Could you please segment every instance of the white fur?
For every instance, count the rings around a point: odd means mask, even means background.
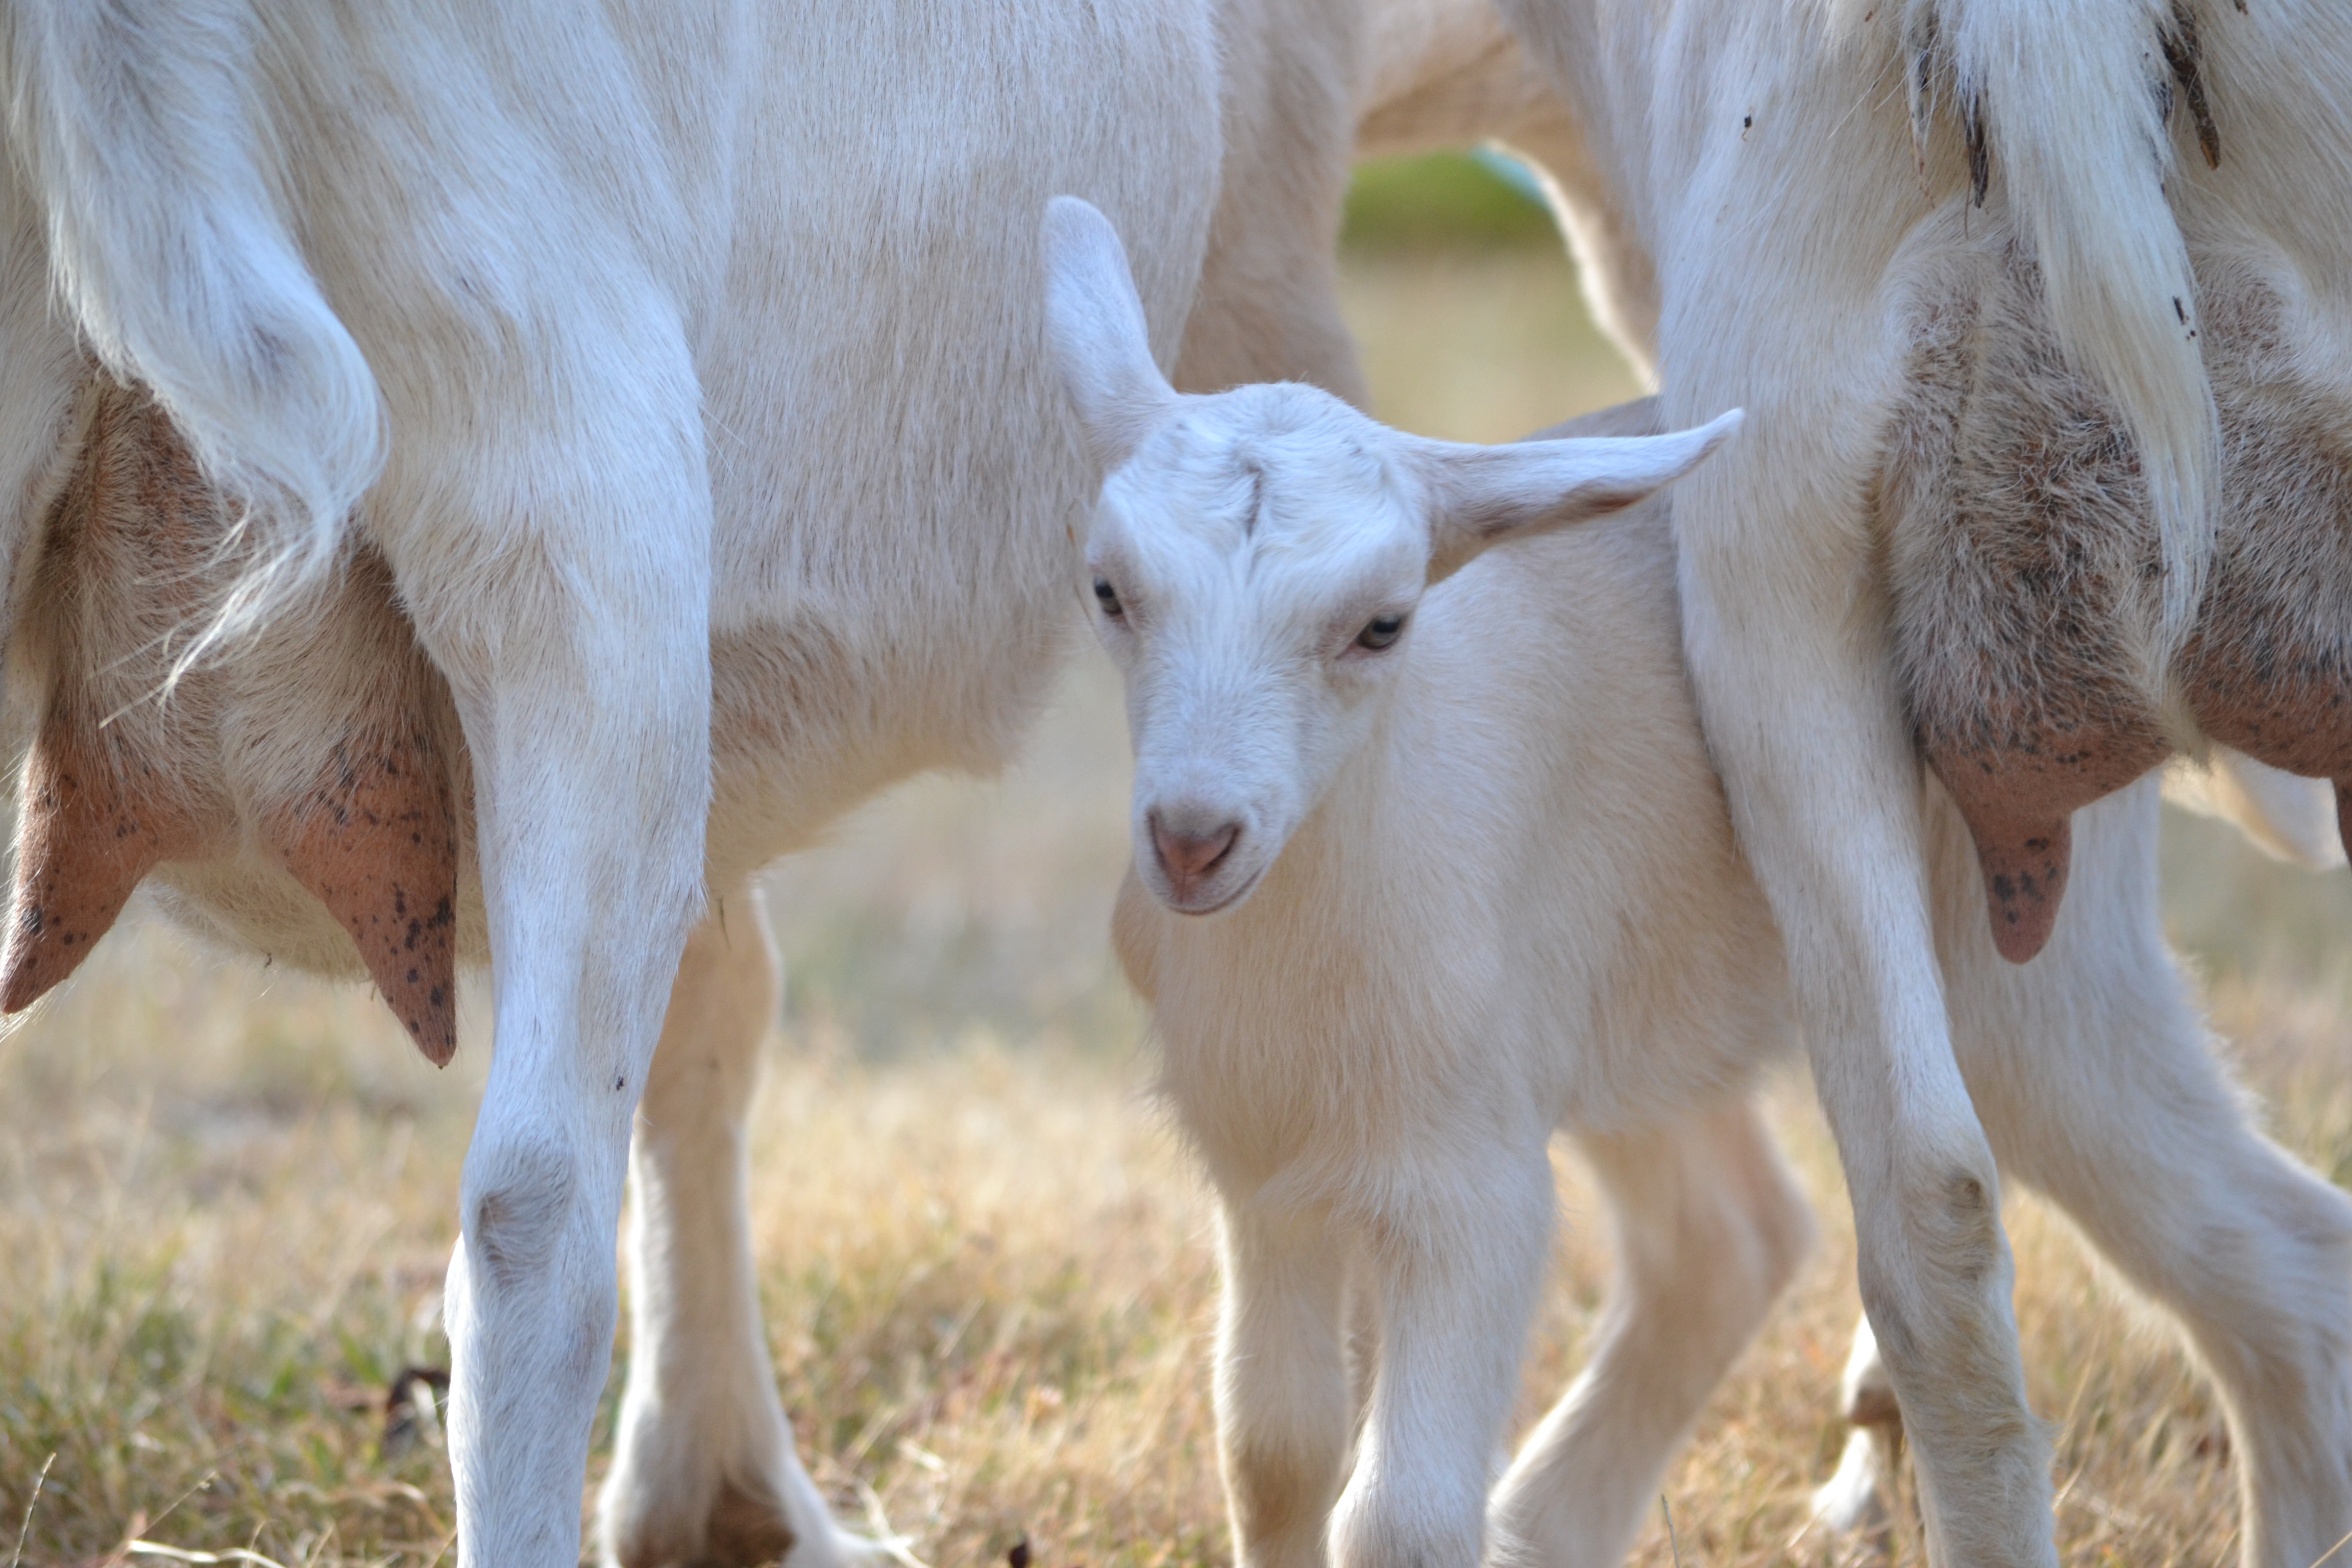
[[[55,287],[90,350],[117,375],[148,384],[223,489],[264,526],[272,546],[253,580],[226,604],[226,626],[242,627],[292,584],[317,575],[332,561],[352,509],[383,464],[383,412],[368,363],[307,268],[272,183],[282,174],[265,95],[268,19],[245,0],[213,0],[142,11],[37,1],[10,5],[0,19],[0,78],[7,84],[9,147],[29,184],[44,235]]]
[[[221,0],[149,18],[35,1],[6,13],[11,149],[25,177],[0,180],[1,537],[19,606],[50,503],[77,455],[70,422],[95,350],[110,374],[153,391],[259,536],[222,557],[249,587],[208,657],[236,668],[237,712],[164,711],[151,726],[227,798],[237,834],[160,874],[173,914],[217,940],[342,973],[358,969],[350,941],[250,827],[335,738],[303,676],[318,565],[379,554],[464,728],[457,949],[494,962],[500,1049],[469,1166],[450,1294],[461,1552],[470,1562],[572,1562],[581,1458],[614,1307],[610,1259],[624,1132],[636,1106],[635,1352],[600,1512],[607,1557],[629,1564],[761,1559],[789,1534],[796,1568],[848,1552],[794,1458],[757,1326],[739,1134],[772,982],[761,943],[745,942],[743,877],[889,782],[931,766],[995,767],[1041,696],[1064,643],[1079,510],[1098,478],[1040,350],[1035,226],[1049,194],[1077,190],[1119,216],[1135,245],[1155,359],[1196,388],[1287,374],[1360,399],[1363,384],[1336,306],[1333,249],[1357,115],[1390,47],[1363,12],[1298,0],[1024,6],[1016,19],[975,0],[846,7],[790,20],[729,5],[447,8],[419,0],[356,8]],[[45,652],[17,638],[11,686],[39,686]],[[703,888],[737,888],[692,926]]]
[[[7,333],[0,526],[18,596],[72,446],[69,414],[93,367],[150,388],[267,544],[214,657],[268,684],[303,679],[280,634],[336,601],[306,596],[316,568],[361,548],[379,554],[462,725],[473,799],[459,848],[458,948],[492,961],[498,1049],[467,1171],[448,1293],[460,1557],[475,1564],[575,1562],[580,1479],[618,1305],[612,1255],[632,1119],[646,1131],[630,1248],[638,1282],[636,1354],[602,1510],[610,1556],[635,1565],[761,1556],[789,1535],[794,1568],[834,1563],[849,1551],[792,1454],[751,1291],[738,1129],[772,983],[706,902],[888,782],[933,766],[997,766],[1045,689],[1066,637],[1080,510],[1098,479],[1043,353],[1036,226],[1050,195],[1075,190],[1118,215],[1134,241],[1155,361],[1171,365],[1192,318],[1204,376],[1303,375],[1347,391],[1359,379],[1328,290],[1360,55],[1353,14],[1276,0],[1021,6],[922,0],[786,14],[723,4],[315,6],[305,0],[217,0],[155,14],[31,0],[5,11],[10,174],[0,182],[0,331]],[[249,835],[167,870],[178,910],[216,937],[348,970],[350,940]],[[219,771],[215,716],[179,706],[179,756]],[[239,814],[291,782],[226,773]],[[327,729],[250,754],[323,755]],[[1256,310],[1291,323],[1278,339],[1232,328]]]
[[[1244,1563],[1614,1563],[1624,1552],[1669,1454],[1793,1267],[1805,1225],[1769,1146],[1730,1097],[1784,1041],[1779,934],[1738,855],[1680,667],[1664,503],[1546,539],[1599,467],[1619,468],[1629,490],[1659,483],[1713,443],[1687,437],[1634,472],[1638,440],[1573,440],[1641,425],[1640,405],[1485,458],[1396,435],[1310,388],[1255,385],[1209,398],[1147,397],[1160,412],[1105,488],[1088,547],[1100,634],[1126,678],[1137,761],[1135,860],[1115,922],[1122,961],[1154,1006],[1169,1095],[1223,1198],[1227,1298],[1220,1340],[1220,1437]],[[2244,1467],[2249,1563],[2284,1568],[2326,1550],[2352,1510],[2351,1203],[2260,1137],[2208,1047],[2155,919],[2155,777],[2083,812],[2084,909],[2033,966],[2011,967],[1992,949],[1967,833],[1938,791],[1924,813],[1934,952],[1953,983],[1954,1067],[2001,1168],[2046,1191],[2131,1281],[2177,1313],[2220,1387]],[[1550,1217],[1545,1141],[1556,1126],[1584,1139],[1616,1213],[1623,1268],[1600,1356],[1486,1497],[1486,1462],[1508,1407]],[[1929,1493],[1937,1562],[2027,1562],[2050,1535],[2045,1490],[2000,1497]],[[1552,470],[1562,510],[1480,542],[1508,546],[1451,563],[1457,515],[1441,504],[1509,464],[1517,481],[1581,448],[1582,473]],[[1916,1356],[1902,1413],[1932,1408],[1983,1446],[2005,1368]],[[1953,1172],[1914,1202],[1955,1258],[1982,1248],[2008,1289],[1992,1182]],[[1874,1348],[1860,1348],[1848,1381],[1849,1415],[1870,1429],[1835,1500],[1866,1522],[1894,1400]],[[1347,1291],[1369,1297],[1379,1335],[1377,1375],[1351,1458],[1341,1329]],[[1100,387],[1089,365],[1138,361],[1110,338],[1123,311],[1056,313],[1066,384]],[[1102,300],[1115,292],[1117,247],[1103,233],[1053,253],[1083,280],[1055,298]],[[1164,862],[1159,829],[1175,818],[1192,834],[1238,825],[1222,860],[1181,879]],[[1349,640],[1376,618],[1403,612],[1403,632],[1383,650]]]
[[[604,1488],[605,1551],[631,1565],[727,1554],[713,1532],[782,1523],[803,1568],[846,1551],[794,1461],[754,1324],[735,1139],[762,988],[687,938],[701,902],[894,778],[933,765],[992,766],[1041,693],[1062,640],[1078,510],[1097,477],[1039,354],[1034,224],[1048,194],[1076,190],[1118,216],[1135,249],[1155,357],[1193,387],[1287,375],[1361,395],[1329,286],[1352,115],[1444,98],[1396,88],[1387,33],[1351,10],[1292,0],[1022,8],[1017,27],[977,0],[839,7],[787,20],[723,5],[316,6],[293,0],[215,0],[164,12],[23,0],[5,11],[10,171],[0,182],[1,531],[15,602],[63,468],[87,351],[161,398],[266,545],[230,617],[266,631],[345,544],[379,552],[463,723],[476,811],[461,847],[460,948],[493,958],[500,1052],[468,1166],[451,1293],[461,1555],[470,1562],[572,1562],[578,1477],[616,1303],[610,1261],[625,1140],[641,1092],[686,1134],[647,1149],[630,1251],[643,1292],[620,1457]],[[1606,138],[1589,157],[1570,119],[1546,110],[1532,124],[1591,242],[1616,247],[1612,321],[1632,336],[1659,321],[1653,205]],[[250,843],[217,861],[171,867],[184,916],[255,949],[349,967],[348,939]],[[661,1088],[703,1050],[721,1066],[701,1087]],[[259,799],[285,778],[231,781]]]
[[[1811,1228],[1801,1203],[1738,1089],[1787,1041],[1777,935],[1733,847],[1675,653],[1670,547],[1655,513],[1534,540],[1595,510],[1576,500],[1606,474],[1621,504],[1690,465],[1726,435],[1557,440],[1520,448],[1463,448],[1396,436],[1311,388],[1275,385],[1176,401],[1104,489],[1087,559],[1121,606],[1097,622],[1125,677],[1137,758],[1136,856],[1116,921],[1121,959],[1154,1005],[1168,1096],[1219,1185],[1226,1279],[1217,1373],[1222,1457],[1244,1563],[1474,1563],[1551,1223],[1550,1131],[1577,1131],[1617,1213],[1622,1275],[1600,1359],[1517,1459],[1493,1506],[1512,1561],[1605,1562],[1622,1552],[1676,1444],[1803,1254]],[[1177,890],[1153,847],[1158,828],[1238,823],[1234,847],[1198,887]],[[1368,1421],[1355,1444],[1342,1331],[1350,1292],[1378,1330]],[[1091,387],[1103,319],[1056,316],[1073,387]],[[1056,257],[1105,293],[1118,253],[1101,229]],[[1508,521],[1465,540],[1461,503],[1476,492]],[[1404,631],[1386,651],[1355,645],[1368,620],[1402,614]]]
[[[1650,28],[1612,20],[1608,8],[1564,5],[1515,6],[1536,45],[1562,66],[1557,78],[1571,89],[1571,101],[1559,101],[1531,79],[1531,67],[1478,0],[1402,0],[1383,10],[1383,37],[1405,41],[1391,52],[1383,95],[1369,105],[1363,131],[1394,147],[1498,135],[1550,174],[1550,198],[1578,259],[1578,272],[1596,318],[1640,370],[1656,365],[1661,306],[1654,234],[1646,235],[1632,216],[1671,193],[1648,158],[1656,148],[1637,143],[1612,153],[1612,144],[1653,112],[1650,95],[1706,90],[1708,77],[1699,69],[1677,79],[1683,42],[1663,40]],[[2034,103],[2030,87],[2018,111],[2018,79],[1999,93],[2013,104],[2012,122],[2053,142],[2044,152],[2078,164],[2057,177],[2074,181],[2074,196],[2062,200],[2049,187],[2000,179],[2005,156],[1994,152],[1994,214],[2000,214],[2005,192],[2021,190],[2042,205],[2042,220],[2075,230],[2066,240],[2081,262],[2099,224],[2145,240],[2139,250],[2112,249],[2106,262],[2127,270],[2170,270],[2178,236],[2169,217],[2149,209],[2142,169],[2125,169],[2122,188],[2103,194],[2093,163],[2112,153],[2131,153],[2131,131],[2102,149],[2091,141],[2073,141],[2045,121],[2097,112],[2079,89],[2065,103]],[[2223,748],[2210,748],[2206,767],[2178,762],[2166,771],[2166,798],[2231,821],[2267,852],[2318,870],[2343,862],[2331,787],[2326,782],[2293,777]],[[1855,1331],[1855,1369],[1849,1367],[1849,1410],[1856,1425],[1836,1477],[1817,1496],[1823,1520],[1842,1528],[1857,1528],[1887,1516],[1882,1488],[1896,1451],[1892,1383],[1864,1320]],[[2278,163],[2243,157],[2250,136],[2311,133],[2287,131],[2296,113],[2328,113],[2326,102],[2343,103],[2343,71],[2316,60],[2300,65],[2301,101],[2284,93],[2277,103],[2224,103],[2225,153],[2236,179],[2245,179],[2247,163]],[[1808,129],[1752,111],[1752,99],[1739,97],[1742,142],[1797,170],[1837,168],[1839,136],[1887,134],[1883,117],[1853,124],[1839,114],[1827,142]],[[2210,459],[2201,454],[2200,390],[2178,377],[2178,357],[2139,343],[2140,363],[2165,377],[2151,397],[2172,410],[2155,418],[2155,429],[2168,423],[2184,437],[2189,470]],[[1911,224],[1894,184],[1896,174],[1883,168],[1874,174],[1885,203],[1874,207],[1856,190],[1843,217],[1811,219],[1822,233],[1865,234],[1873,224]],[[1982,46],[1990,25],[2062,30],[2071,39],[2103,20],[2076,9],[2015,7],[2010,16],[1994,16],[1994,7],[1979,7],[1968,20]],[[1723,281],[1706,285],[1735,312],[1728,327],[1720,320],[1694,319],[1694,331],[1754,331],[1759,322],[1738,315],[1741,285],[1755,262],[1737,247],[1727,247],[1706,262],[1724,268]],[[1723,212],[1745,212],[1748,229],[1793,221],[1772,208],[1790,194],[1775,190],[1769,167],[1759,167]],[[2218,91],[2212,71],[2224,68],[2237,37],[2223,16],[2217,43],[2209,6],[2209,91]],[[1929,109],[1952,107],[1952,54],[1946,49],[1934,58]],[[1859,76],[1822,70],[1831,101],[1864,91]],[[1798,362],[1840,374],[1834,357],[1799,342],[1785,350]],[[2297,12],[2290,28],[2320,28],[2315,42],[2336,42],[2322,12]],[[2324,257],[2324,248],[2289,225],[2290,244],[2307,257]],[[2140,909],[2127,921],[2132,941],[2147,941],[2152,915]],[[1819,720],[1808,698],[1782,708],[1809,727]],[[1691,46],[1706,37],[1703,7],[1688,7]],[[2304,320],[2315,343],[2327,343],[2336,333],[2321,320]],[[1803,900],[1825,906],[1822,884],[1803,884],[1791,890]],[[1760,630],[1754,635],[1768,664],[1779,635]],[[1932,19],[1925,8],[1914,4],[1904,13],[1915,30]],[[2023,64],[2003,48],[1993,52],[2014,79]],[[2116,107],[2129,119],[2146,108],[2138,97],[2127,97]],[[2131,26],[2134,7],[2122,7],[2105,21]],[[1850,303],[1822,296],[1820,310],[1844,311]],[[2104,330],[2084,327],[2077,336],[2077,352]],[[2068,56],[2033,68],[2074,69]],[[1746,384],[1730,381],[1727,395],[1753,397]],[[1614,59],[1594,53],[1605,37],[1613,41]],[[1849,7],[1843,20],[1852,26],[1869,7]],[[1884,1389],[1884,1399],[1854,1399],[1857,1387],[1867,1393]],[[1951,188],[1953,165],[1945,162],[1940,188]],[[2318,225],[2340,224],[2340,215],[2323,210]],[[1743,619],[1755,613],[1751,595],[1743,595]],[[2170,1020],[2168,1030],[2193,1030],[2188,1020]],[[1800,272],[1811,264],[1801,256],[1787,265]],[[1883,65],[1874,83],[1882,90],[1887,76]],[[2339,351],[2321,351],[2332,362],[2344,362]],[[2160,163],[2172,163],[2168,148],[2159,148]],[[2095,310],[2081,322],[2105,320]],[[1727,566],[1730,582],[1744,566]],[[1818,174],[1794,174],[1794,179],[1818,179]],[[2251,1546],[2250,1561],[2266,1548]],[[2294,1547],[2270,1547],[2273,1555]],[[1913,56],[1895,64],[1917,64]],[[1648,221],[1666,221],[1661,211]]]

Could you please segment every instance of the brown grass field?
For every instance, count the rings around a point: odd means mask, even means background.
[[[1203,1363],[1215,1282],[1202,1188],[1146,1098],[1152,1059],[1143,1020],[1109,963],[1102,931],[1125,855],[1125,734],[1105,666],[1087,652],[1023,765],[1003,782],[922,781],[877,805],[772,884],[792,987],[755,1117],[756,1226],[771,1343],[804,1452],[846,1518],[902,1533],[929,1563],[987,1563],[1025,1533],[1041,1568],[1228,1562]],[[304,1565],[446,1563],[453,1521],[446,1459],[433,1436],[386,1451],[382,1392],[399,1366],[444,1359],[429,1314],[454,1233],[458,1167],[488,1051],[478,995],[457,1066],[432,1071],[371,996],[197,952],[164,931],[120,930],[66,992],[0,1044],[0,1564],[152,1562],[136,1542]],[[2234,1560],[2233,1482],[2216,1408],[2163,1330],[2105,1289],[2062,1223],[2012,1194],[2020,1316],[2036,1408],[2056,1427],[2061,1548],[2067,1563],[2152,1568]],[[2352,1054],[2345,1032],[2352,878],[2310,878],[2262,862],[2227,830],[2183,817],[2169,826],[2168,899],[2176,942],[2204,977],[2215,1022],[2286,1143],[2338,1178],[2352,1166]],[[1801,1534],[1804,1498],[1843,1438],[1831,1405],[1856,1305],[1836,1162],[1795,1068],[1772,1086],[1775,1119],[1818,1204],[1824,1238],[1797,1289],[1715,1402],[1667,1489],[1687,1568],[1862,1561],[1855,1549]],[[1360,258],[1348,290],[1386,416],[1430,434],[1497,440],[1627,395],[1631,384],[1585,325],[1555,256]],[[1562,1386],[1591,1332],[1609,1265],[1579,1173],[1564,1158],[1558,1273],[1529,1356],[1523,1418]],[[1655,1514],[1634,1561],[1674,1560]],[[1907,1526],[1895,1558],[1922,1561]]]

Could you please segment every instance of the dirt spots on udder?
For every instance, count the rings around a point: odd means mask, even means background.
[[[2147,694],[2156,689],[2150,637],[2157,605],[2158,549],[2136,458],[2095,392],[2066,370],[2043,316],[2037,274],[2014,252],[1960,275],[1917,318],[1906,395],[1891,423],[1877,501],[1893,573],[1896,661],[1917,746],[1966,818],[1978,847],[1995,942],[2005,957],[2024,963],[2049,939],[2068,878],[2071,813],[2141,775],[2171,750]]]
[[[311,791],[270,824],[268,836],[292,875],[341,922],[389,1005],[430,1061],[446,1066],[456,1050],[456,972],[457,824],[446,767],[423,734],[361,739],[340,745]]]
[[[192,853],[198,840],[196,804],[152,703],[126,720],[121,710],[129,700],[151,694],[167,677],[170,639],[195,606],[186,568],[216,510],[192,456],[152,402],[126,389],[101,384],[85,396],[79,458],[44,519],[45,556],[29,617],[45,631],[52,673],[37,737],[26,765],[17,828],[17,859],[5,958],[0,961],[0,1005],[16,1012],[68,977],[114,921],[139,882],[159,861]],[[128,579],[113,593],[91,592],[92,577]]]
[[[2067,369],[2048,328],[2035,269],[2015,252],[1952,277],[1918,313],[1907,392],[1891,425],[1879,509],[1894,568],[1897,658],[1921,753],[1948,786],[1975,836],[2000,951],[2021,962],[2046,941],[2064,884],[2070,814],[2136,778],[2171,752],[2154,700],[2167,687],[2148,649],[2160,565],[2138,464],[2109,402]],[[2352,823],[2352,399],[2325,356],[2308,357],[2278,281],[2240,258],[2199,258],[2204,351],[2222,435],[2220,516],[2206,595],[2191,635],[2171,665],[2172,686],[2203,735],[2289,773],[2336,781],[2340,829]]]

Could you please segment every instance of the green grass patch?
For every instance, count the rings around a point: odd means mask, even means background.
[[[1359,166],[1346,203],[1341,244],[1357,252],[1407,252],[1452,249],[1475,250],[1555,246],[1560,243],[1551,216],[1539,198],[1499,172],[1497,159],[1455,153],[1377,160]]]

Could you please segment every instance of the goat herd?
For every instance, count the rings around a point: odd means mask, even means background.
[[[1240,1561],[1275,1565],[1608,1564],[1623,1555],[1673,1450],[1802,1255],[1811,1221],[1747,1097],[1764,1061],[1805,1050],[1852,1191],[1866,1318],[1848,1379],[1859,1431],[1822,1509],[1847,1522],[1878,1507],[1898,1404],[1935,1563],[2054,1564],[2049,1442],[2025,1401],[1999,1197],[2004,1173],[2037,1187],[2184,1330],[2228,1412],[2249,1568],[2309,1568],[2352,1533],[2352,1204],[2253,1130],[2159,935],[2154,767],[2177,750],[2352,784],[2352,17],[2338,0],[919,0],[839,5],[5,0],[7,169],[0,192],[0,463],[10,700],[29,719],[3,990],[14,1012],[66,978],[138,887],[213,937],[377,985],[431,1059],[449,1059],[458,966],[489,963],[499,1044],[467,1169],[446,1296],[460,1561],[566,1565],[619,1303],[612,1245],[629,1180],[634,1352],[599,1531],[622,1565],[854,1558],[793,1453],[752,1290],[742,1142],[772,961],[702,916],[892,780],[1003,759],[1055,668],[1078,594],[1125,679],[1137,761],[1133,857],[1114,940],[1164,1040],[1166,1088],[1223,1202],[1219,1432]],[[1355,154],[1488,136],[1541,163],[1598,315],[1661,394],[1511,447],[1431,443],[1372,424],[1333,292],[1338,209]],[[1594,1361],[1497,1479],[1494,1465],[1549,1241],[1553,1131],[1589,1152],[1624,1238],[1619,1291]],[[1375,1326],[1360,1411],[1343,1328]]]

